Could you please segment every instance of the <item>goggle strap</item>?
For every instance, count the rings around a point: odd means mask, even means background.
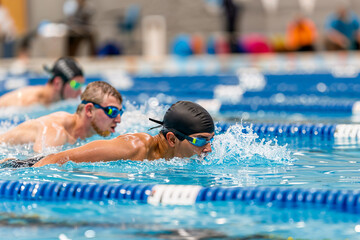
[[[149,131],[160,127],[164,124],[162,123],[164,122],[150,118],[149,119],[149,120],[154,122],[160,125],[153,127],[152,127],[147,130]]]
[[[150,118],[149,119],[149,120],[161,125],[163,125],[163,122],[161,121]]]

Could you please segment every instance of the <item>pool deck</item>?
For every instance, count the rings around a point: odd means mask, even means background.
[[[207,75],[234,72],[240,68],[256,68],[265,72],[277,73],[304,72],[312,73],[318,71],[330,71],[336,68],[341,68],[350,71],[354,71],[358,72],[360,68],[360,52],[352,51],[338,52],[294,53],[285,53],[255,54],[251,55],[247,54],[227,55],[195,55],[191,57],[181,57],[169,55],[159,59],[150,59],[139,56],[129,56],[98,58],[77,58],[87,74],[93,74],[108,70],[122,70],[128,73],[144,75],[159,74],[163,73],[173,75],[191,75],[202,74]],[[9,70],[14,69],[15,61],[22,67],[32,72],[37,72],[42,73],[43,64],[51,65],[57,59],[51,58],[31,58],[26,62],[15,59],[4,59],[0,60],[0,71],[4,72]]]

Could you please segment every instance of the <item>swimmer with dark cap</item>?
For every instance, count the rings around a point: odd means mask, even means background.
[[[51,76],[46,85],[28,86],[9,92],[0,97],[0,107],[19,106],[27,106],[35,104],[47,105],[64,99],[77,98],[81,93],[81,88],[85,81],[82,69],[74,59],[66,57],[64,57],[57,60],[52,68],[45,67],[45,70],[52,75]]]
[[[175,157],[188,158],[196,155],[200,156],[211,152],[210,140],[214,137],[214,123],[212,118],[208,112],[202,107],[196,103],[185,101],[179,101],[171,106],[167,111],[162,121],[149,119],[159,124],[162,129],[156,136],[152,136],[146,133],[137,133],[121,135],[111,140],[100,140],[94,141],[80,147],[50,155],[40,160],[36,159],[31,163],[34,167],[38,167],[50,164],[63,164],[68,161],[72,161],[77,163],[84,162],[100,162],[120,160],[143,160],[170,159]]]

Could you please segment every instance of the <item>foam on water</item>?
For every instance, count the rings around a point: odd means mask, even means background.
[[[294,159],[290,150],[288,150],[286,145],[282,146],[279,146],[276,140],[272,141],[265,141],[265,139],[260,139],[258,135],[253,132],[252,128],[246,127],[246,133],[243,133],[244,126],[240,124],[235,124],[228,129],[225,133],[214,136],[212,143],[212,153],[207,156],[206,159],[210,164],[218,164],[251,165],[291,164]]]
[[[161,120],[169,106],[165,105],[160,105],[159,101],[155,98],[151,98],[142,105],[138,106],[127,101],[124,101],[125,111],[121,119],[121,123],[116,127],[116,132],[120,134],[142,132],[148,132],[148,128],[154,127],[154,123],[148,120],[151,118]],[[156,134],[160,130],[156,130],[150,131],[150,134]]]

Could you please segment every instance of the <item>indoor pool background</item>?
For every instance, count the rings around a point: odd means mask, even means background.
[[[132,89],[120,90],[126,99],[126,111],[115,135],[131,132],[145,131],[155,135],[158,130],[147,131],[153,125],[147,117],[161,118],[170,104],[178,99],[203,100],[213,114],[218,126],[228,122],[230,128],[225,132],[218,128],[218,133],[212,142],[213,152],[204,159],[179,159],[136,162],[126,161],[75,164],[70,162],[62,166],[53,165],[37,168],[10,169],[3,166],[0,170],[0,180],[22,180],[20,181],[101,183],[112,184],[126,183],[143,184],[175,184],[198,185],[206,187],[250,187],[254,186],[294,188],[310,188],[340,190],[358,190],[360,181],[360,143],[356,137],[331,138],[305,134],[289,136],[255,132],[251,126],[256,123],[349,124],[356,124],[359,118],[346,107],[357,98],[356,86],[347,84],[356,84],[356,80],[345,83],[346,90],[334,80],[341,82],[345,79],[324,79],[327,74],[313,75],[310,81],[297,75],[281,79],[282,85],[276,82],[282,76],[272,75],[266,76],[266,87],[260,90],[247,89],[243,95],[243,106],[234,103],[220,92],[210,95],[212,85],[208,84],[206,89],[201,89],[197,83],[205,82],[211,78],[220,79],[220,83],[214,80],[213,85],[231,86],[237,84],[234,76],[196,76],[199,80],[189,79],[198,88],[184,87],[188,82],[184,80],[176,93],[171,91],[182,77],[157,77],[158,85],[135,84]],[[356,214],[343,212],[323,206],[288,207],[250,202],[206,202],[189,206],[149,205],[132,201],[100,201],[40,202],[2,200],[0,204],[0,235],[6,239],[94,239],[360,239],[360,222]],[[22,121],[60,110],[74,112],[79,100],[57,103],[49,109],[37,106],[25,109],[10,108],[1,112],[1,133]],[[12,147],[1,145],[1,157],[17,157],[23,159],[33,155],[30,145]],[[213,109],[217,102],[208,101],[214,98],[228,103],[228,108]],[[331,107],[327,102],[336,102],[345,107]],[[146,83],[150,78],[138,77],[137,80]],[[56,152],[61,148],[48,149],[46,153]],[[76,143],[81,145],[98,137]],[[294,103],[291,109],[283,103]],[[159,87],[167,82],[165,91]],[[333,85],[325,85],[326,81],[333,81]],[[141,91],[143,95],[138,96],[135,91]],[[235,93],[231,96],[236,99],[239,95]],[[267,98],[267,103],[263,105],[262,100]],[[73,147],[64,145],[63,149]]]

